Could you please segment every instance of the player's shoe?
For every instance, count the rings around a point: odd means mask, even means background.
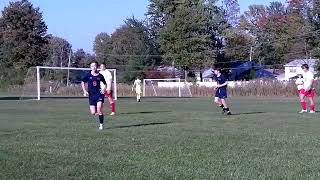
[[[301,110],[299,113],[299,114],[306,113],[307,113],[307,110]]]
[[[229,110],[226,115],[232,115],[232,114]]]
[[[111,116],[115,116],[115,112],[113,112],[109,115]]]
[[[308,113],[314,114],[315,112],[316,111],[311,111]]]

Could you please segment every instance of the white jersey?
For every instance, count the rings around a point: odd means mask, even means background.
[[[308,90],[312,89],[312,85],[314,80],[314,74],[312,72],[308,71],[303,73],[303,77],[304,87],[302,87],[306,90]]]
[[[107,89],[105,90],[111,90],[112,82],[112,75],[110,71],[106,70],[98,72],[102,75],[103,75],[104,78],[107,84]],[[101,81],[101,87],[102,89],[105,88],[105,83],[104,85]]]
[[[140,94],[141,92],[142,81],[140,79],[136,79],[134,82],[135,89],[137,94]]]
[[[297,89],[300,90],[304,88],[304,84],[303,86],[304,82],[303,84],[303,78],[297,78],[296,82],[295,82],[297,86]]]

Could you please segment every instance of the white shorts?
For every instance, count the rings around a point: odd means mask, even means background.
[[[141,88],[137,88],[135,89],[137,94],[141,94],[142,92],[141,93]]]

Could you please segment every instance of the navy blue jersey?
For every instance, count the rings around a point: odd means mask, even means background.
[[[96,76],[95,76],[90,73],[88,73],[82,80],[83,82],[88,83],[88,91],[89,95],[100,94],[101,94],[100,89],[101,91],[101,86],[100,83],[101,85],[100,81],[101,82],[105,84],[106,84],[106,82],[103,76],[104,75],[99,74]]]
[[[223,84],[227,81],[225,77],[221,74],[218,78],[218,76],[215,77],[215,80],[219,86],[220,85]],[[222,87],[219,88],[225,88],[228,86],[226,85]]]

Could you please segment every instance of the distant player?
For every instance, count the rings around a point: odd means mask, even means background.
[[[315,113],[315,106],[314,102],[315,90],[313,87],[314,80],[314,76],[312,72],[309,71],[309,67],[308,64],[303,64],[301,67],[303,71],[303,89],[300,90],[300,101],[302,110],[298,113],[303,113],[307,112],[307,106],[304,98],[307,97],[310,103],[310,113]]]
[[[101,87],[107,89],[106,90],[104,94],[106,98],[107,96],[110,105],[111,113],[110,115],[112,116],[115,115],[115,103],[113,98],[112,83],[112,76],[111,72],[106,69],[106,65],[107,64],[104,63],[100,64],[100,69],[101,69],[99,73],[103,75],[106,82],[107,83],[106,88],[105,87],[105,86],[101,81]]]
[[[105,84],[106,85],[106,82],[103,76],[97,71],[98,64],[97,62],[93,62],[90,64],[91,72],[89,73],[83,78],[81,83],[84,96],[89,96],[89,99],[90,111],[92,115],[96,115],[96,113],[99,117],[100,127],[99,125],[99,130],[103,130],[104,119],[103,110],[102,112],[104,100],[104,94],[106,86],[101,90],[101,82]],[[85,83],[89,84],[88,85],[88,91],[86,90]]]
[[[219,105],[223,110],[223,114],[231,115],[231,114],[230,110],[226,102],[227,94],[227,84],[228,84],[225,77],[221,74],[221,70],[219,68],[215,68],[214,70],[214,74],[216,75],[215,79],[217,83],[217,85],[215,88],[215,100],[214,98],[215,103]]]
[[[133,92],[135,87],[136,96],[137,100],[137,102],[141,102],[141,101],[142,85],[141,87],[142,83],[142,80],[141,82],[139,75],[136,80],[134,82],[132,89]]]

